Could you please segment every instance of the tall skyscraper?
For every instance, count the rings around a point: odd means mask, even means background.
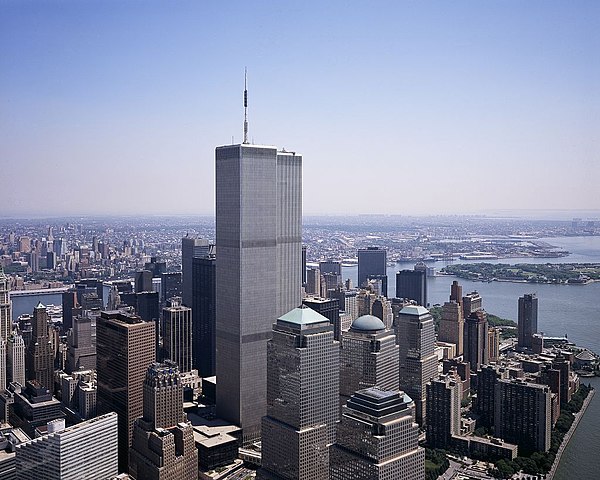
[[[340,340],[341,335],[340,310],[338,298],[307,297],[302,300],[302,304],[311,308],[327,318],[328,318],[334,330],[334,337],[336,341]]]
[[[7,342],[0,338],[0,393],[6,388],[7,384]]]
[[[32,339],[29,344],[26,353],[26,380],[37,380],[41,386],[52,392],[54,384],[54,352],[49,333],[48,318],[46,307],[39,302],[33,311],[32,328]]]
[[[268,343],[268,363],[267,414],[262,421],[262,478],[275,479],[285,479],[328,480],[328,446],[335,441],[335,429],[338,418],[339,344],[333,339],[333,331],[328,319],[308,307],[294,309],[279,318],[273,328],[273,337]]]
[[[431,380],[426,386],[427,396],[427,408],[428,416],[426,430],[427,445],[431,448],[435,448],[448,449],[452,447],[452,435],[460,435],[461,425],[461,379],[453,375],[444,375],[439,378]]]
[[[400,364],[400,389],[405,391],[415,402],[417,422],[421,425],[426,424],[426,383],[437,376],[438,359],[434,351],[435,347],[435,330],[433,318],[427,309],[421,306],[408,305],[401,309],[397,318],[396,331],[396,340],[399,346]]]
[[[177,364],[168,361],[164,363],[154,363],[148,367],[143,384],[143,416],[135,421],[129,465],[129,473],[133,478],[140,479],[171,480],[171,479],[196,480],[198,475],[198,453],[195,446],[193,428],[183,411],[183,388]]]
[[[198,371],[200,377],[207,377],[215,375],[216,371],[216,260],[215,254],[202,257],[194,257],[192,265],[192,317],[193,365]]]
[[[462,297],[463,316],[465,320],[473,313],[477,311],[482,309],[482,298],[476,290]]]
[[[466,318],[464,334],[464,359],[470,364],[472,372],[477,372],[483,365],[489,363],[488,343],[488,330],[487,313],[480,309],[473,312]]]
[[[330,480],[425,480],[425,450],[418,446],[419,428],[415,421],[414,405],[410,397],[402,392],[394,391],[386,391],[373,387],[356,392],[342,409],[342,417],[338,427],[336,444],[330,449]]]
[[[352,395],[359,390],[375,386],[384,390],[395,391],[399,390],[399,351],[394,332],[386,329],[384,323],[377,317],[370,315],[365,315],[355,320],[349,331],[342,333],[342,338],[340,354],[340,403],[345,404]]]
[[[307,249],[306,245],[302,245],[302,251],[301,249],[302,259],[302,282],[303,286],[305,284],[307,280],[306,276],[307,262]]]
[[[340,277],[342,276],[342,270],[341,261],[327,260],[319,262],[319,269],[322,275],[332,273]]]
[[[21,335],[15,333],[9,337],[7,344],[7,353],[6,357],[7,373],[7,382],[14,382],[18,383],[22,386],[25,386],[26,379],[25,358],[25,346],[23,338]]]
[[[387,251],[378,247],[368,247],[367,249],[358,249],[358,286],[363,287],[366,283],[368,278],[372,276],[384,276],[387,278]],[[387,290],[381,294],[387,296]]]
[[[462,286],[459,285],[458,281],[454,280],[451,286],[451,293],[449,299],[450,302],[454,302],[462,305]]]
[[[216,371],[218,380],[217,395],[217,415],[242,427],[245,442],[260,436],[260,422],[266,411],[266,342],[271,336],[271,326],[278,317],[299,305],[301,301],[301,279],[302,157],[294,152],[278,151],[276,147],[244,144],[216,147],[216,242],[218,249],[216,272],[216,338],[217,352]]]
[[[321,271],[317,268],[309,268],[307,271],[307,276],[306,285],[305,289],[307,294],[312,295],[320,295],[321,291]]]
[[[520,379],[514,380],[500,380],[496,383],[495,404],[495,435],[508,442],[519,444],[519,455],[526,455],[535,451],[548,451],[551,443],[551,395],[550,386],[528,383]]]
[[[46,480],[110,480],[116,477],[118,471],[117,415],[112,412],[66,428],[64,420],[56,420],[49,423],[47,434],[16,446],[16,464],[17,478],[24,480],[38,480],[42,478]]]
[[[208,241],[209,240],[187,236],[182,239],[182,280],[183,302],[184,306],[192,307],[192,266],[193,258],[206,256],[209,252],[210,246]]]
[[[113,411],[118,414],[119,462],[119,471],[128,471],[128,454],[132,436],[134,420],[143,415],[143,385],[147,367],[155,361],[155,322],[146,322],[137,316],[120,311],[104,311],[97,320],[97,382],[98,412],[103,413]]]
[[[173,361],[178,367],[180,372],[190,372],[192,369],[192,355],[193,351],[192,344],[192,312],[191,308],[183,306],[179,297],[176,297],[171,299],[163,310],[163,318],[164,328],[163,345],[164,359]]]
[[[489,429],[494,426],[495,405],[496,385],[499,380],[504,379],[508,379],[509,373],[508,369],[502,366],[496,365],[483,365],[477,375],[477,401],[475,406],[475,410],[479,417],[477,422],[478,426],[482,426]]]
[[[11,302],[9,296],[9,279],[5,274],[3,269],[0,265],[0,338],[7,341],[12,331],[12,315]]]
[[[537,325],[538,315],[538,299],[536,293],[526,294],[519,298],[518,303],[518,346],[521,348],[531,349],[533,334],[538,333]]]
[[[396,273],[396,297],[416,302],[419,305],[426,307],[427,305],[427,282],[426,271],[414,269],[416,270],[402,270]]]
[[[456,345],[456,356],[463,355],[464,325],[463,311],[460,304],[454,301],[449,302],[445,302],[443,306],[438,335],[438,340],[442,342],[448,342]]]
[[[162,302],[166,302],[169,298],[176,297],[182,297],[182,276],[181,272],[163,272],[161,275],[161,297]]]

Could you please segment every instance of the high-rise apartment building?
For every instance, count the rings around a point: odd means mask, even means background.
[[[396,331],[396,341],[399,346],[399,381],[400,389],[405,391],[415,402],[417,422],[423,426],[426,422],[426,383],[437,376],[438,370],[438,360],[434,351],[435,347],[435,330],[433,318],[427,309],[421,306],[408,305],[402,308],[397,318]]]
[[[97,321],[97,385],[98,409],[100,413],[115,411],[118,415],[119,467],[120,471],[127,471],[128,453],[131,442],[134,420],[143,415],[143,384],[148,366],[155,361],[155,322],[146,322],[138,316],[120,311],[103,311]]]
[[[500,343],[500,336],[501,332],[500,329],[492,327],[488,327],[487,353],[489,362],[495,362],[499,360],[500,356],[500,349],[499,351]]]
[[[26,380],[37,380],[41,386],[52,392],[54,384],[54,353],[49,331],[47,310],[45,306],[39,302],[33,311],[32,326],[32,338],[26,351]]]
[[[461,287],[457,280],[454,280],[451,286],[451,293],[449,299],[450,302],[454,302],[462,305],[462,285]]]
[[[109,413],[66,428],[64,420],[56,420],[48,424],[48,433],[40,437],[27,442],[21,443],[16,446],[16,464],[17,478],[24,480],[38,480],[42,478],[46,480],[112,480],[118,473],[117,413]]]
[[[0,339],[7,341],[12,332],[12,315],[11,302],[9,296],[9,279],[5,274],[3,269],[0,265]]]
[[[537,296],[534,292],[533,294],[526,294],[519,298],[518,303],[518,345],[520,348],[531,349],[533,334],[538,333],[537,325],[538,323],[538,300]]]
[[[374,276],[383,276],[387,278],[387,254],[386,250],[378,247],[368,247],[365,249],[358,249],[358,286],[363,287],[366,283],[368,278]],[[386,291],[381,293],[382,295],[387,296],[387,287]]]
[[[482,309],[482,298],[476,290],[462,297],[463,316],[465,320],[473,313],[477,311]]]
[[[181,305],[181,297],[176,297],[169,300],[168,304],[163,310],[163,322],[164,326],[163,345],[164,359],[173,361],[178,367],[180,372],[189,372],[193,369],[192,362],[193,348],[192,343],[192,309]]]
[[[426,385],[427,399],[427,409],[428,415],[426,429],[426,440],[429,448],[435,448],[448,449],[452,447],[452,435],[460,435],[461,425],[461,402],[462,398],[461,385],[461,380],[454,375],[443,375],[437,379],[433,379]]]
[[[495,435],[508,442],[517,444],[519,448],[519,454],[524,455],[536,451],[544,452],[550,450],[551,436],[551,392],[549,386],[529,383],[519,379],[513,380],[500,380],[496,383],[495,404]]]
[[[489,363],[488,343],[488,330],[487,313],[483,310],[479,309],[474,311],[466,318],[464,334],[464,359],[470,364],[472,372],[477,372],[483,365]]]
[[[267,414],[262,421],[262,478],[275,479],[328,480],[328,446],[334,442],[336,423],[339,417],[338,393],[339,369],[339,344],[334,340],[332,328],[328,319],[308,307],[294,309],[279,318],[273,328],[273,337],[268,343],[268,363]]]
[[[330,449],[330,480],[425,480],[425,450],[418,445],[419,427],[415,422],[414,405],[410,397],[403,392],[386,391],[373,387],[356,392],[342,409],[341,421],[338,427],[336,444]]]
[[[210,247],[209,240],[187,236],[182,239],[182,280],[183,302],[184,306],[192,307],[192,273],[193,269],[192,265],[194,257],[204,257],[209,253]]]
[[[419,305],[426,307],[427,305],[427,282],[426,271],[421,269],[416,269],[416,265],[414,270],[402,270],[396,273],[396,297],[416,302]]]
[[[198,452],[195,446],[193,428],[183,411],[183,388],[178,368],[175,363],[168,361],[164,363],[154,363],[148,367],[143,384],[143,416],[135,421],[129,465],[129,475],[137,479],[160,480],[196,480],[198,476]]]
[[[218,249],[216,272],[216,340],[217,352],[216,371],[218,380],[217,395],[217,415],[242,427],[245,442],[259,437],[261,418],[266,414],[266,343],[271,337],[271,326],[279,316],[299,306],[301,299],[302,157],[294,152],[278,151],[276,147],[244,144],[216,147],[216,242]]]
[[[438,340],[442,342],[453,343],[456,347],[456,356],[463,356],[464,324],[463,311],[461,305],[453,300],[449,302],[445,302],[443,306],[438,335]]]
[[[509,375],[508,368],[498,365],[491,364],[482,366],[480,371],[477,374],[477,401],[474,409],[479,416],[477,424],[488,429],[494,426],[495,405],[496,385],[499,380],[508,379]]]
[[[194,257],[192,263],[192,319],[193,367],[198,370],[200,377],[207,377],[215,375],[216,367],[216,255],[210,254],[203,257]]]
[[[7,374],[7,382],[14,382],[18,383],[22,386],[25,386],[26,379],[25,356],[25,346],[23,338],[21,335],[15,333],[9,337],[7,344],[6,362]]]
[[[371,315],[365,315],[355,320],[349,331],[342,333],[340,356],[340,402],[343,406],[353,394],[359,390],[375,386],[383,390],[394,391],[399,390],[399,351],[394,332],[387,329],[380,319]]]

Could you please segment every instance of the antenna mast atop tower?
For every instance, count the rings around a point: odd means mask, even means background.
[[[245,68],[244,92],[244,114],[243,137],[243,143],[246,144],[248,143],[248,117],[247,112],[248,104],[247,100],[248,96],[247,91],[247,68]]]

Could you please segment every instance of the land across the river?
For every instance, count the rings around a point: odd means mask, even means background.
[[[483,263],[455,264],[445,266],[440,273],[452,275],[469,280],[487,282],[497,281],[521,283],[583,285],[600,281],[600,263],[560,263],[534,264],[526,263],[510,264],[481,262]]]

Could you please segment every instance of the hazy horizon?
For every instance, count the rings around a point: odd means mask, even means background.
[[[304,215],[368,214],[421,216],[520,211],[589,212],[599,207],[597,188],[600,170],[600,1],[378,2],[362,4],[307,2],[291,5],[274,2],[149,2],[5,1],[0,4],[0,184],[2,198],[0,217],[131,215],[214,215],[214,147],[241,140],[243,73],[248,66],[250,140],[296,151],[303,155]]]

